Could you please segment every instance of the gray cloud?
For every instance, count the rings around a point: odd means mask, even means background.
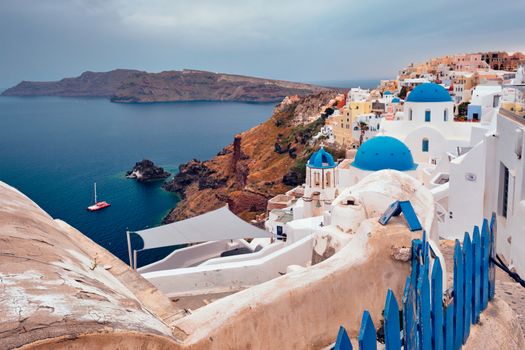
[[[46,0],[2,0],[0,6],[0,86],[10,86],[21,80],[45,80],[77,75],[85,70],[103,71],[119,67],[157,71],[173,69],[191,68],[303,81],[373,78],[394,76],[398,68],[413,61],[419,61],[435,55],[493,49],[524,50],[525,27],[521,22],[525,7],[523,0],[506,0],[504,6],[494,1],[444,0],[431,2],[408,0],[393,1],[379,0],[358,1],[354,0],[222,0],[155,0],[149,1],[127,0]]]

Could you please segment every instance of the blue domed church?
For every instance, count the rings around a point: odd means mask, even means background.
[[[415,164],[410,150],[404,143],[392,137],[384,136],[377,136],[367,141],[360,146],[352,163],[352,166],[365,171],[377,171],[387,169],[402,171],[411,171],[417,169],[417,164]]]
[[[448,153],[457,154],[459,149],[466,147],[471,147],[471,137],[473,128],[471,124],[454,121],[454,103],[447,89],[439,84],[431,83],[423,83],[414,88],[405,99],[403,117],[399,120],[382,120],[378,134],[392,137],[401,141],[410,149],[413,159],[420,164],[425,163],[436,164],[440,159],[444,159]]]
[[[401,172],[405,172],[414,177],[417,177],[417,169],[418,165],[415,163],[410,150],[403,142],[393,137],[385,136],[376,136],[366,141],[356,150],[353,158],[345,159],[338,167],[338,178],[339,180],[338,187],[342,188],[350,186],[356,183],[369,174],[377,171],[386,170],[396,170]]]

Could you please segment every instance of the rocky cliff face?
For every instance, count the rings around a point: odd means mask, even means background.
[[[83,73],[78,77],[70,78],[65,78],[59,81],[49,82],[37,82],[23,81],[17,85],[4,91],[1,96],[53,96],[76,97],[112,97],[124,80],[130,79],[143,72],[132,70],[117,69],[110,72],[92,72],[88,71]]]
[[[305,95],[326,90],[327,88],[306,84],[277,80],[273,80],[242,76],[191,70],[175,71],[167,71],[159,73],[149,73],[141,71],[120,69],[102,73],[86,72],[80,76],[73,78],[67,78],[54,82],[33,82],[25,81],[3,92],[3,96],[85,96],[108,97],[114,102],[130,103],[153,102],[196,101],[202,100],[217,101],[267,102],[278,102],[288,95]]]
[[[181,194],[182,200],[174,210],[165,218],[164,222],[172,222],[207,212],[228,203],[233,212],[245,219],[253,219],[256,215],[265,211],[268,199],[291,188],[304,180],[304,166],[308,157],[317,147],[308,145],[310,138],[318,132],[324,121],[320,119],[313,123],[305,125],[296,125],[294,120],[298,109],[303,110],[303,104],[326,105],[335,95],[335,91],[327,91],[308,96],[285,100],[276,108],[272,117],[264,123],[236,136],[233,143],[224,148],[213,159],[206,161],[193,160],[180,166],[179,173],[170,181],[165,184],[165,189]]]

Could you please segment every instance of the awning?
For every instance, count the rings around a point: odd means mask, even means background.
[[[133,244],[132,250],[140,250],[200,242],[247,238],[271,238],[271,233],[250,224],[244,221],[231,212],[227,205],[223,207],[192,218],[153,228],[131,232]]]

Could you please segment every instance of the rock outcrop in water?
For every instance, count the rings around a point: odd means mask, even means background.
[[[244,76],[193,70],[169,71],[158,73],[151,73],[135,70],[118,69],[108,72],[84,72],[78,77],[64,79],[52,82],[36,82],[24,81],[2,93],[5,96],[62,96],[71,97],[78,96],[109,97],[113,102],[130,103],[187,101],[204,101],[276,102],[281,101],[286,95],[305,95],[325,90],[326,88],[309,84],[297,83],[287,81],[266,79]]]
[[[131,170],[126,173],[126,177],[131,179],[135,179],[140,182],[146,182],[158,180],[162,180],[170,176],[171,174],[163,169],[162,167],[156,166],[151,160],[145,159],[141,161],[136,163],[132,170]]]
[[[256,215],[266,211],[267,200],[277,194],[285,192],[295,184],[303,183],[306,160],[316,148],[308,144],[311,137],[317,133],[325,122],[321,117],[315,122],[305,125],[301,124],[297,125],[298,111],[302,116],[320,114],[319,106],[326,105],[335,95],[336,91],[327,91],[305,97],[287,98],[276,108],[272,117],[264,123],[236,136],[233,142],[218,153],[213,159],[206,161],[193,160],[180,166],[179,171],[172,180],[164,184],[165,189],[178,193],[182,199],[177,206],[165,219],[165,223],[176,221],[217,209],[227,203],[232,211],[246,220],[254,219]],[[303,107],[305,103],[312,107],[308,111]]]

